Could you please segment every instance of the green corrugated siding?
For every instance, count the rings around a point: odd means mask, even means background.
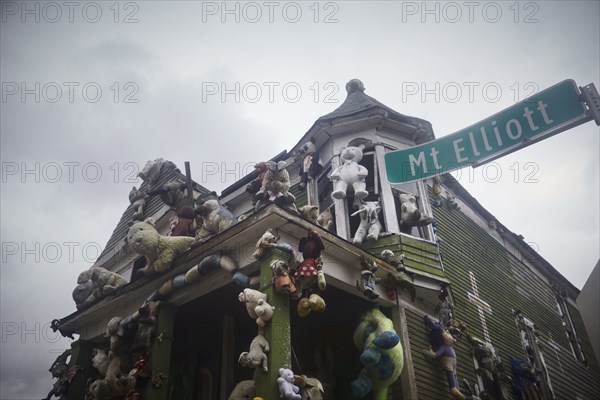
[[[295,203],[298,208],[299,208],[308,204],[308,201],[307,192],[306,188],[301,188],[298,183],[297,185],[293,186],[289,191],[295,198]]]
[[[526,317],[534,322],[540,335],[542,351],[548,368],[552,385],[557,399],[574,399],[576,394],[583,399],[598,399],[600,392],[598,385],[600,378],[597,365],[588,369],[573,356],[558,310],[554,294],[550,287],[527,267],[522,261],[511,254],[484,230],[460,211],[440,207],[433,210],[438,226],[438,233],[443,240],[440,246],[445,274],[451,283],[456,317],[467,323],[469,333],[483,339],[483,331],[477,307],[468,300],[467,293],[473,292],[468,271],[474,272],[477,281],[479,296],[491,306],[493,315],[485,314],[485,319],[492,342],[502,360],[506,371],[510,373],[509,356],[525,358],[512,310],[520,310]],[[580,337],[586,334],[580,326],[575,326]],[[549,345],[549,341],[558,347],[556,351]],[[585,356],[592,351],[587,347]],[[468,362],[472,370],[474,363]]]
[[[444,276],[436,245],[432,243],[423,242],[405,235],[394,235],[385,236],[374,242],[364,242],[361,247],[372,254],[378,256],[382,250],[388,249],[397,254],[401,252],[405,255],[404,262],[405,266],[431,274],[442,277]]]

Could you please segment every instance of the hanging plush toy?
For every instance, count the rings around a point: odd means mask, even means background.
[[[375,278],[375,273],[378,268],[377,264],[373,260],[369,260],[363,256],[361,259],[361,274],[360,281],[356,280],[356,286],[363,294],[365,296],[372,300],[378,298],[379,296],[375,291],[375,285],[381,281],[380,278]]]
[[[323,243],[318,233],[313,230],[309,230],[307,237],[301,239],[299,245],[299,250],[303,256],[303,260],[296,270],[294,277],[297,284],[297,298],[301,297],[303,290],[312,286],[317,281],[320,290],[324,290],[326,286],[325,276],[322,270],[322,262],[321,253],[324,249]]]
[[[299,155],[304,156],[303,160],[301,178],[300,186],[303,188],[305,187],[309,179],[314,180],[322,172],[323,166],[316,151],[315,140],[314,138],[311,138],[309,142],[303,144],[299,150]]]
[[[193,207],[189,206],[185,206],[180,209],[175,218],[173,218],[171,229],[171,236],[187,236],[194,237],[196,228],[195,221],[195,211]]]
[[[424,320],[425,324],[430,329],[429,336],[430,348],[423,352],[427,357],[438,360],[446,372],[451,395],[454,399],[464,400],[465,398],[458,388],[458,382],[456,372],[456,354],[452,346],[456,341],[448,329],[444,328],[440,323],[435,323],[429,316],[425,315]]]
[[[353,339],[355,345],[361,353],[360,360],[364,367],[357,379],[351,383],[351,390],[355,397],[362,398],[372,391],[372,400],[388,400],[388,387],[399,378],[404,362],[402,348],[399,337],[393,328],[393,322],[377,309],[372,309],[362,315],[358,325],[354,332]]]

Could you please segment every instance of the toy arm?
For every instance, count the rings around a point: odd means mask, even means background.
[[[431,318],[427,315],[425,315],[424,318],[425,325],[431,330],[435,329],[435,324]]]
[[[364,178],[365,177],[368,175],[368,171],[364,166],[360,165],[358,165],[358,174],[357,172],[358,177]]]

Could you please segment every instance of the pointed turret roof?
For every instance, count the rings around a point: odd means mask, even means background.
[[[352,117],[369,110],[376,109],[384,111],[388,119],[393,120],[416,127],[420,131],[419,138],[421,142],[432,140],[434,139],[433,131],[430,122],[422,119],[405,115],[398,112],[380,102],[376,99],[366,94],[363,82],[358,79],[352,79],[346,85],[347,96],[344,102],[336,109],[332,112],[322,116],[316,121],[316,124],[328,122],[338,118],[343,118]]]

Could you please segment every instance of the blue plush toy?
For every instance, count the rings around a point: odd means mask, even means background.
[[[458,400],[464,400],[465,398],[458,388],[458,382],[456,372],[456,354],[452,346],[456,340],[449,331],[439,323],[433,321],[429,316],[425,315],[424,320],[426,326],[430,329],[429,336],[429,340],[431,347],[425,351],[425,355],[431,358],[438,360],[446,372],[451,395]]]
[[[388,387],[399,378],[403,365],[403,351],[399,337],[394,330],[392,321],[376,308],[364,313],[361,317],[359,324],[355,330],[353,338],[354,343],[361,352],[360,360],[364,367],[357,379],[351,383],[351,390],[355,397],[363,398],[372,390],[374,400],[386,400],[388,396]]]

